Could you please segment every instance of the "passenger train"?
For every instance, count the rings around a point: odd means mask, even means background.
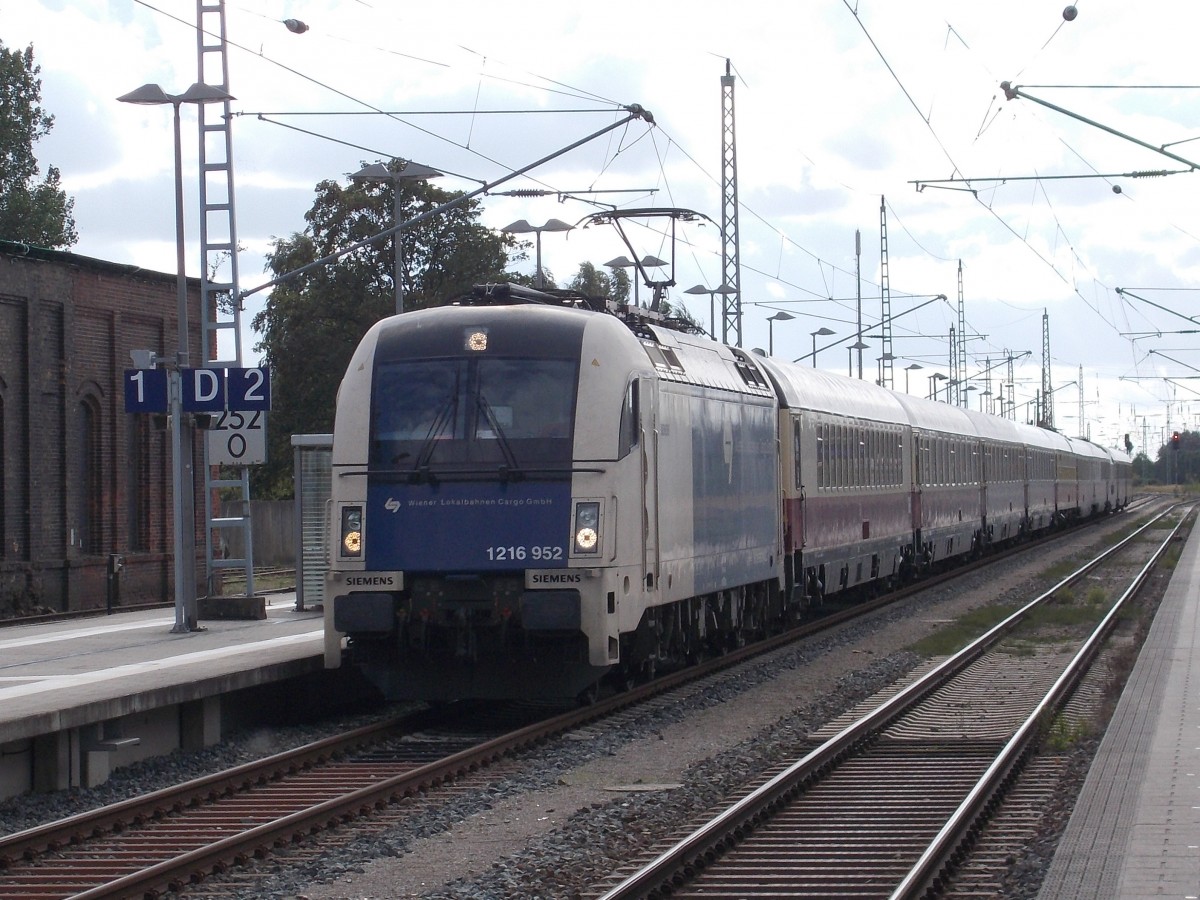
[[[481,286],[458,304],[382,319],[362,338],[339,388],[334,434],[325,625],[325,665],[336,668],[347,657],[390,699],[529,698],[588,697],[605,677],[624,685],[777,629],[826,597],[906,580],[943,563],[1077,519],[1122,509],[1130,497],[1131,462],[1127,454],[1057,433],[730,347],[673,327],[648,310],[504,284]]]

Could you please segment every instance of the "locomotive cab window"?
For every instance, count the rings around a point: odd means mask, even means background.
[[[640,439],[640,382],[635,379],[629,385],[622,405],[619,429],[619,437],[618,458],[625,458],[634,447],[638,446]]]
[[[380,363],[375,372],[372,402],[370,464],[375,467],[406,469],[443,464],[537,463],[569,459],[574,423],[576,368],[574,360],[479,358],[427,359]]]

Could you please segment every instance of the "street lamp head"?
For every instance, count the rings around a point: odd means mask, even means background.
[[[610,268],[623,268],[632,267],[637,264],[623,255],[615,258],[605,263],[604,266]]]
[[[768,317],[768,321],[785,321],[794,319],[793,315],[784,311],[780,311]]]
[[[353,180],[360,181],[385,181],[418,180],[440,177],[444,174],[425,165],[411,161],[401,161],[402,165],[395,172],[380,162],[367,165],[349,177]]]
[[[716,288],[710,289],[702,284],[698,284],[690,288],[685,289],[684,293],[697,295],[704,294],[713,295],[720,294],[726,296],[737,293],[736,289],[726,284],[722,284]]]
[[[174,95],[167,93],[159,84],[149,83],[117,98],[119,102],[123,102],[138,105],[175,105],[181,103],[201,104],[236,99],[223,88],[198,82],[192,85],[182,94]]]
[[[380,162],[376,162],[365,166],[357,172],[349,176],[353,180],[386,180],[391,178],[392,174],[388,168]]]
[[[520,219],[501,229],[502,232],[518,234],[528,233],[557,232],[563,232],[573,230],[574,226],[555,218],[551,218],[544,224],[540,226],[534,226],[525,219]]]
[[[148,83],[128,93],[118,97],[117,101],[139,105],[163,105],[172,103],[173,99],[158,84]]]
[[[406,179],[415,180],[442,177],[444,173],[419,163],[410,160],[405,162],[401,168],[392,176],[398,179]]]
[[[837,332],[827,327],[823,326],[811,334],[815,337],[820,336],[825,337],[832,336]]]
[[[229,101],[235,98],[225,90],[219,87],[199,82],[193,84],[182,94],[177,96],[177,100],[181,102],[198,104]]]
[[[859,350],[868,349],[869,345],[860,339],[853,344],[849,345],[848,349],[853,350]]]
[[[641,260],[641,265],[645,267],[655,268],[670,265],[667,261],[658,258],[652,255],[646,255]]]

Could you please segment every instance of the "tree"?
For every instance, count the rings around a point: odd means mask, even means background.
[[[582,262],[577,273],[568,285],[570,289],[591,297],[605,298],[624,303],[629,296],[631,282],[628,274],[622,269],[615,269],[611,275],[598,269],[591,262]]]
[[[386,238],[275,285],[263,310],[254,317],[253,328],[263,336],[256,347],[271,368],[273,408],[268,420],[268,463],[252,472],[252,491],[260,498],[285,498],[292,495],[290,435],[298,433],[329,433],[332,429],[337,388],[354,349],[371,325],[394,312],[393,239]],[[470,199],[398,233],[403,247],[405,311],[445,304],[467,293],[474,284],[513,278],[505,272],[513,242],[509,236],[487,229],[478,222],[479,205]],[[378,234],[393,225],[393,182],[341,185],[334,180],[318,183],[314,204],[306,215],[306,230],[274,241],[267,268],[277,278]],[[404,222],[461,196],[418,180],[399,180],[400,214]]]
[[[56,167],[50,166],[44,181],[38,182],[39,168],[32,145],[51,130],[55,120],[40,107],[41,95],[40,68],[34,64],[32,44],[24,51],[8,51],[0,41],[0,239],[21,242],[58,250],[72,245],[78,240],[72,215],[74,201],[60,187],[60,173]]]

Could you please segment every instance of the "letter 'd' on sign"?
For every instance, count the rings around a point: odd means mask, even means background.
[[[189,412],[218,412],[226,409],[226,373],[224,369],[212,369],[200,368],[194,369],[184,368],[180,370],[182,393],[182,410]]]

